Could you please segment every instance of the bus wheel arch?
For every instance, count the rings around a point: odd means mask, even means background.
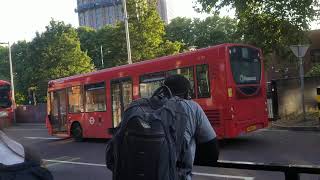
[[[78,121],[74,121],[71,126],[70,131],[71,137],[73,137],[73,138],[76,142],[80,142],[83,141],[83,129],[81,125]]]

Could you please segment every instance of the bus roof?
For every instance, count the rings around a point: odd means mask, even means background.
[[[53,84],[66,82],[74,80],[74,79],[83,78],[94,75],[121,70],[125,70],[129,68],[133,68],[139,66],[148,65],[152,63],[156,63],[161,61],[161,62],[180,57],[184,57],[185,56],[190,55],[201,52],[205,52],[223,47],[238,46],[245,46],[249,47],[256,48],[256,47],[250,45],[244,44],[228,43],[224,43],[226,44],[222,44],[205,48],[199,49],[194,51],[190,51],[173,55],[165,56],[153,59],[137,62],[136,63],[123,65],[109,68],[96,71],[87,73],[70,76],[53,80],[49,81],[49,84]]]
[[[10,85],[10,83],[6,81],[2,80],[0,80],[0,85]]]

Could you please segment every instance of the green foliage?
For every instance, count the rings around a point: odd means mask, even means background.
[[[183,43],[184,49],[185,49],[191,46],[194,46],[194,28],[195,30],[194,24],[191,18],[182,17],[178,17],[173,19],[172,19],[170,23],[166,27],[166,38],[171,41],[177,41]]]
[[[9,67],[10,67],[9,65],[8,48],[0,46],[0,80],[5,80],[9,81],[10,79],[10,72]]]
[[[314,65],[311,69],[306,75],[307,77],[316,76],[320,76],[320,63],[318,63]]]
[[[310,22],[320,15],[317,9],[319,8],[319,4],[318,0],[289,0],[285,1],[273,0],[196,0],[196,4],[201,6],[197,10],[207,12],[213,12],[218,13],[222,8],[226,7],[230,7],[236,9],[236,14],[241,21],[241,16],[245,15],[245,16],[257,14],[265,14],[272,15],[274,18],[288,21],[291,24],[300,27],[307,27],[309,22]]]
[[[165,38],[165,33],[164,24],[156,10],[156,5],[154,0],[149,1],[141,0],[127,0],[127,6],[129,18],[129,28],[131,48],[132,58],[133,62],[138,62],[144,60],[155,58],[161,56],[174,54],[179,52],[182,44],[178,42],[173,42]],[[108,25],[96,31],[83,28],[79,28],[78,31],[81,42],[81,46],[83,50],[88,52],[88,54],[94,61],[96,67],[102,68],[101,63],[100,46],[103,46],[103,54],[105,67],[103,68],[127,64],[127,52],[125,28],[123,22],[118,22],[115,26]]]
[[[23,93],[22,95],[21,92],[15,92],[15,100],[17,105],[19,105],[26,104],[27,100],[27,95],[26,97]]]
[[[194,33],[196,37],[195,38],[195,46],[200,47],[207,47],[211,45],[214,45],[224,43],[234,43],[240,41],[239,38],[236,33],[237,33],[237,21],[228,17],[219,17],[218,15],[214,15],[210,17],[209,17],[202,21],[201,22],[198,18],[194,20]]]
[[[28,93],[26,92],[31,88],[35,88],[37,97],[39,102],[45,101],[48,81],[54,79],[92,71],[94,67],[86,53],[82,52],[80,48],[80,42],[76,30],[69,25],[65,25],[63,22],[59,22],[52,20],[46,28],[45,32],[41,34],[37,33],[35,38],[29,43],[23,41],[13,45],[12,49],[15,66],[17,90],[23,97],[27,97]]]
[[[100,69],[102,68],[100,50],[100,45],[102,44],[97,43],[97,31],[94,29],[90,27],[79,27],[77,30],[78,36],[80,40],[81,44],[81,50],[87,53],[88,56],[90,57],[97,68]]]
[[[223,8],[231,8],[235,9],[237,20],[238,18],[238,34],[243,42],[254,45],[263,49],[265,55],[272,53],[276,53],[276,55],[287,59],[291,59],[287,56],[289,51],[288,46],[294,44],[305,43],[308,41],[305,33],[309,28],[309,23],[313,20],[319,18],[319,11],[320,6],[318,0],[289,0],[285,1],[273,0],[196,0],[196,5],[198,5],[198,10],[200,11],[218,13]]]
[[[195,46],[198,48],[207,47],[209,46],[223,43],[238,42],[241,40],[237,35],[237,21],[228,17],[219,17],[218,15],[214,15],[209,17],[204,20],[197,19],[183,18],[179,17],[172,20],[170,24],[166,28],[167,33],[166,35],[169,40],[174,41],[181,41],[184,45],[184,49],[187,49],[188,47]]]

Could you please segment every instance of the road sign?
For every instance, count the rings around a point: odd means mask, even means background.
[[[290,48],[296,57],[300,58],[304,57],[309,47],[309,45],[294,45],[290,46]]]
[[[305,55],[309,47],[309,45],[294,45],[290,46],[290,48],[296,57],[298,57],[300,62],[300,74],[301,92],[301,98],[303,114],[303,118],[305,121],[305,112],[304,95],[304,73],[303,62],[303,58]]]

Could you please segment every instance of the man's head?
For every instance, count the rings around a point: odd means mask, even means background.
[[[168,86],[170,89],[173,95],[176,96],[187,99],[189,98],[189,93],[191,89],[191,85],[188,79],[181,75],[173,75],[168,77],[167,77],[164,82],[164,85]]]

